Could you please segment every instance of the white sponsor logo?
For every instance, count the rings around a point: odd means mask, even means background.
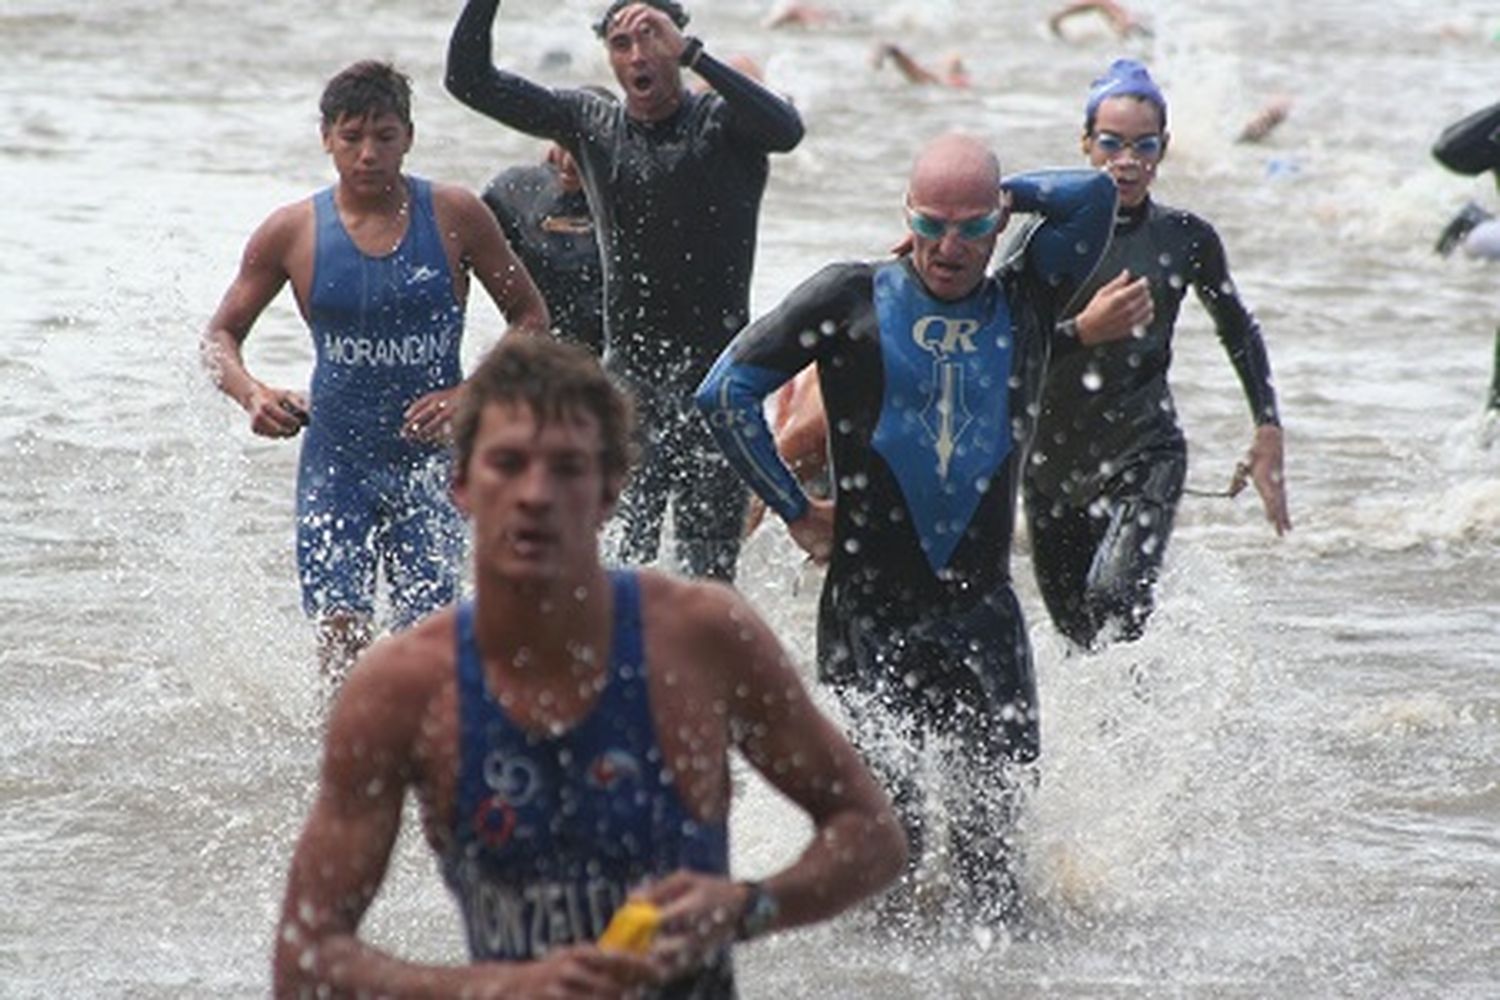
[[[450,351],[451,336],[449,331],[436,333],[412,334],[396,339],[376,339],[361,337],[326,335],[323,342],[323,355],[328,362],[349,366],[372,366],[387,367],[428,365],[446,358]]]

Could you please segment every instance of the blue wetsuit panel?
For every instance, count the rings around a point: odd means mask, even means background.
[[[304,605],[309,614],[373,611],[377,565],[384,564],[398,626],[453,600],[464,527],[448,496],[449,462],[444,446],[407,441],[399,434],[405,409],[423,394],[459,383],[463,313],[435,217],[430,182],[408,176],[410,220],[403,241],[389,254],[378,258],[361,252],[342,224],[331,187],[315,194],[316,244],[312,286],[307,307],[316,356],[311,388],[311,419],[304,435],[298,478],[298,553]]]
[[[979,293],[951,303],[929,295],[903,263],[880,266],[874,277],[875,306],[881,330],[880,344],[884,371],[884,397],[872,441],[899,484],[929,564],[935,573],[947,565],[983,496],[1013,446],[1008,420],[1008,385],[1014,341],[1008,302],[994,283],[984,283]]]
[[[615,611],[607,682],[594,709],[572,728],[556,736],[531,734],[512,721],[487,687],[475,635],[473,604],[461,605],[458,617],[458,671],[461,754],[452,844],[443,859],[445,877],[461,905],[473,960],[532,960],[554,947],[596,939],[628,892],[642,881],[683,867],[721,875],[728,870],[727,825],[700,822],[691,817],[679,797],[655,735],[643,650],[638,579],[632,572],[611,573]],[[727,973],[727,954],[714,964],[716,977]]]

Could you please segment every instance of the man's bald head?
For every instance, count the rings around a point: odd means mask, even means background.
[[[955,132],[942,135],[928,142],[919,153],[912,168],[908,189],[912,202],[951,199],[991,201],[999,198],[1001,170],[998,158],[988,146],[973,136]]]

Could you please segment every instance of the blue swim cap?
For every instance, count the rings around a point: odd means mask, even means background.
[[[1114,61],[1104,75],[1094,80],[1091,86],[1086,104],[1085,128],[1091,128],[1099,106],[1105,99],[1122,96],[1132,96],[1148,101],[1158,109],[1164,128],[1166,123],[1167,111],[1165,98],[1145,66],[1137,60],[1122,58]]]

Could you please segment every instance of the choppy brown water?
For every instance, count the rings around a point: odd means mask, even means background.
[[[1496,996],[1500,991],[1500,560],[1500,443],[1478,418],[1500,314],[1500,270],[1433,255],[1435,232],[1466,197],[1495,201],[1488,188],[1441,172],[1426,151],[1442,124],[1494,98],[1497,13],[1478,0],[1381,4],[1139,0],[1157,34],[1122,46],[1086,24],[1067,45],[1046,35],[1044,2],[848,2],[858,16],[840,30],[771,34],[758,29],[759,1],[698,0],[695,27],[716,51],[752,53],[806,114],[808,141],[776,163],[764,215],[755,304],[763,310],[826,259],[878,255],[895,234],[903,172],[921,139],[955,124],[992,136],[1009,169],[1076,162],[1080,98],[1091,76],[1122,51],[1150,59],[1172,99],[1174,143],[1157,195],[1215,221],[1267,332],[1286,414],[1295,534],[1276,543],[1250,501],[1188,500],[1170,559],[1161,612],[1145,642],[1089,660],[1067,659],[1039,614],[1023,552],[1016,561],[1042,673],[1047,770],[1032,824],[1034,935],[1018,944],[977,938],[934,949],[867,945],[857,918],[748,948],[741,957],[746,997]],[[256,441],[198,373],[193,347],[251,229],[275,206],[326,182],[313,105],[324,79],[353,58],[393,57],[418,83],[416,172],[478,186],[502,165],[537,156],[539,146],[460,109],[440,88],[454,1],[5,0],[0,19],[0,690],[0,996],[264,996],[271,929],[291,841],[309,797],[316,759],[311,643],[297,607],[291,564],[292,448]],[[1224,478],[1249,438],[1244,402],[1202,312],[1185,307],[1174,379],[1200,486]],[[419,844],[406,840],[369,925],[377,939],[404,953],[453,961],[462,953],[454,915]],[[551,82],[604,79],[587,3],[507,0],[499,36],[501,61],[532,70],[550,48],[573,56]],[[747,553],[745,586],[805,656],[815,582],[773,532]],[[890,35],[932,56],[962,50],[976,81],[971,95],[911,89],[866,63],[872,41]],[[735,820],[737,867],[761,871],[798,848],[783,807],[752,784]],[[285,299],[257,327],[250,360],[268,376],[297,381],[309,370],[305,332]],[[1235,147],[1231,137],[1266,95],[1292,94],[1293,115],[1264,147]],[[498,332],[483,302],[470,319],[476,351]],[[1146,697],[1132,693],[1132,667],[1149,675]]]

